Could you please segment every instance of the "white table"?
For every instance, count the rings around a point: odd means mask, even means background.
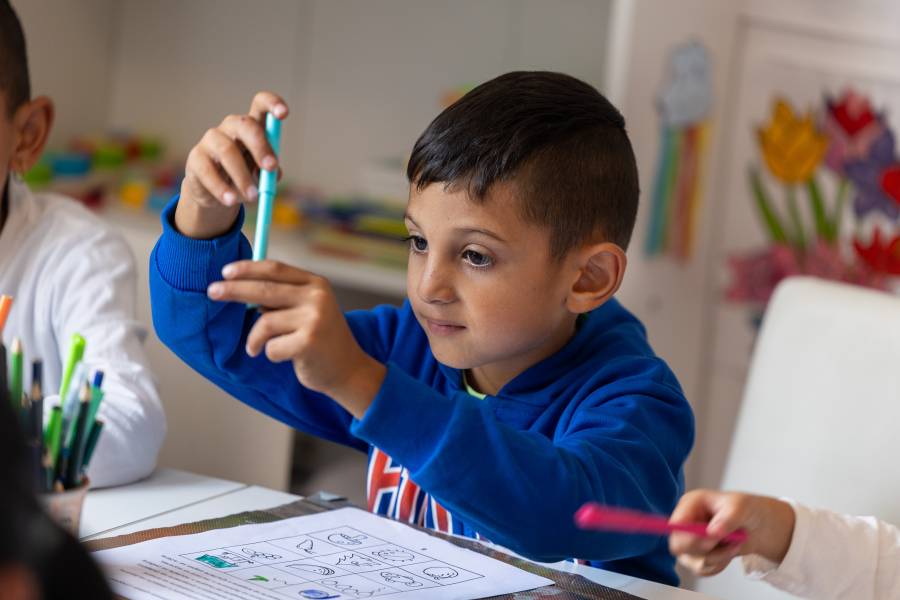
[[[170,469],[160,469],[147,479],[131,485],[88,492],[83,511],[79,537],[82,541],[126,534],[147,529],[171,526],[253,510],[265,509],[298,500],[299,496],[266,488],[207,477]],[[711,597],[693,592],[569,562],[563,562],[552,565],[556,569],[580,574],[600,584],[621,590],[649,600],[703,600]]]

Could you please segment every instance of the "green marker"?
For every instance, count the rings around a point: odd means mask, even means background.
[[[93,424],[86,444],[82,466],[82,471],[86,472],[88,468],[95,448],[103,427],[104,422],[101,420],[96,420]]]
[[[80,486],[80,478],[82,471],[82,467],[87,439],[86,435],[87,431],[87,417],[89,402],[86,395],[80,403],[75,431],[72,442],[68,449],[68,462],[65,466],[64,480],[69,488]],[[85,383],[85,389],[89,395],[89,387]]]
[[[21,340],[15,337],[11,345],[10,368],[10,381],[9,386],[12,404],[15,409],[17,416],[22,406],[23,382],[23,352]]]
[[[52,461],[51,470],[55,468],[59,455],[61,443],[62,425],[62,408],[58,405],[54,405],[51,410],[51,414],[45,434],[45,446],[48,450]]]
[[[59,393],[61,400],[65,399],[70,385],[72,376],[76,365],[82,360],[85,348],[85,340],[81,335],[76,333],[72,336],[68,350],[68,354],[63,375],[61,382]]]

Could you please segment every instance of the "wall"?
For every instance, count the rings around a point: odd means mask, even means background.
[[[109,96],[112,75],[113,35],[118,14],[118,3],[114,0],[79,0],[75,2],[61,2],[57,0],[12,0],[12,4],[19,16],[25,31],[33,94],[50,96],[56,103],[57,117],[50,141],[51,145],[63,143],[74,135],[104,130],[108,122]]]
[[[322,186],[326,191],[349,191],[355,186],[360,168],[373,157],[405,156],[420,132],[438,112],[442,93],[461,84],[475,84],[506,71],[520,68],[564,70],[598,85],[603,82],[609,1],[573,0],[549,3],[538,0],[463,1],[347,0],[336,2],[313,0],[268,0],[251,4],[238,0],[155,1],[125,0],[121,3],[111,101],[111,123],[161,133],[177,152],[186,152],[207,129],[228,113],[245,112],[255,90],[268,89],[284,94],[293,110],[284,134],[283,153],[286,176]]]
[[[614,91],[622,96],[621,104],[640,170],[641,202],[636,229],[630,250],[628,270],[620,297],[644,322],[655,350],[667,360],[679,378],[695,410],[698,436],[688,469],[688,487],[715,483],[701,482],[699,460],[704,453],[707,433],[716,426],[705,422],[705,392],[708,358],[704,344],[710,306],[719,293],[716,282],[710,279],[709,266],[718,259],[710,255],[710,237],[714,227],[713,216],[720,201],[715,192],[715,176],[721,164],[721,153],[728,131],[722,122],[727,93],[728,68],[737,21],[738,0],[681,0],[677,3],[664,0],[627,0],[617,7],[628,33],[616,32],[622,42],[616,53],[625,58],[616,62],[623,72]],[[655,100],[662,82],[669,53],[673,47],[692,39],[700,41],[707,47],[711,56],[714,99],[711,116],[712,130],[702,185],[703,193],[694,259],[683,267],[667,258],[648,259],[643,249],[650,215],[649,210],[660,140],[660,123]]]

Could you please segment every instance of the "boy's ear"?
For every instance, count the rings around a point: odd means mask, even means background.
[[[10,163],[11,170],[21,173],[25,173],[33,167],[40,157],[47,142],[54,119],[55,111],[52,101],[47,96],[40,96],[25,103],[16,110],[13,119],[13,130],[15,138],[15,143]]]
[[[587,246],[576,251],[574,258],[576,260],[577,276],[566,298],[566,308],[573,313],[580,314],[588,312],[600,306],[615,294],[622,282],[627,262],[625,252],[617,244],[606,242]]]

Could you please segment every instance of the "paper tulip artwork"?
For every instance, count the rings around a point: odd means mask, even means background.
[[[766,247],[729,257],[731,283],[725,294],[728,300],[747,303],[761,311],[780,280],[793,275],[808,275],[882,289],[896,290],[900,281],[900,162],[897,157],[894,134],[887,123],[885,112],[875,112],[868,97],[847,89],[838,99],[825,95],[822,107],[799,113],[785,98],[775,98],[769,120],[755,130],[763,167],[757,162],[749,168],[749,183],[758,214],[768,236],[769,243]]]

